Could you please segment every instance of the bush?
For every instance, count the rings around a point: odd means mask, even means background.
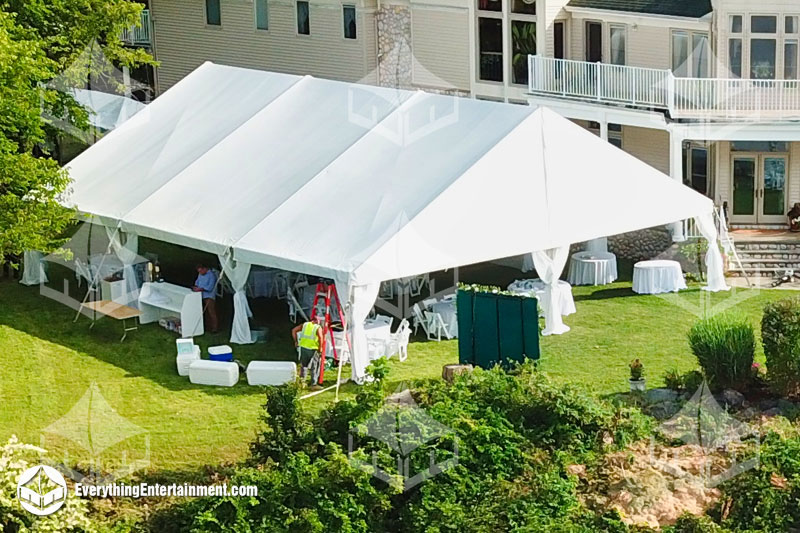
[[[704,377],[700,371],[694,370],[682,374],[676,369],[671,369],[666,372],[663,377],[666,388],[668,388],[677,392],[688,392],[692,393],[698,389],[703,383]]]
[[[752,376],[751,372],[755,351],[755,337],[754,328],[746,318],[727,314],[720,314],[698,321],[689,331],[689,344],[701,367],[712,389],[731,388],[741,390],[746,388]]]
[[[772,303],[765,306],[762,321],[762,339],[766,360],[769,381],[775,390],[782,394],[790,396],[800,396],[800,298],[792,298]]]
[[[89,519],[86,501],[74,496],[74,492],[69,492],[66,503],[54,514],[43,517],[38,517],[22,509],[16,498],[18,477],[27,469],[41,462],[41,456],[46,452],[42,449],[34,446],[19,443],[16,437],[11,437],[7,444],[0,448],[0,529],[5,533],[95,533],[99,528]]]

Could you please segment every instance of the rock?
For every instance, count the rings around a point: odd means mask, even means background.
[[[464,365],[450,364],[443,367],[442,376],[445,381],[449,383],[452,383],[455,377],[465,373],[472,372],[474,366],[470,365]]]
[[[778,401],[774,399],[768,399],[763,399],[759,401],[757,405],[758,409],[762,411],[766,411],[774,408],[778,406]]]
[[[725,389],[722,393],[715,397],[721,406],[731,409],[740,409],[744,404],[746,399],[745,399],[744,395],[737,391],[732,389]]]
[[[664,420],[673,416],[679,412],[681,406],[679,402],[674,400],[672,401],[665,401],[652,405],[647,408],[647,411],[650,415],[659,420]]]
[[[783,415],[783,411],[779,408],[777,407],[773,407],[775,408],[772,408],[762,412],[762,416],[769,418],[771,418],[777,416],[781,416]]]
[[[678,399],[678,392],[671,389],[665,388],[657,388],[648,390],[645,394],[645,398],[648,403],[655,404],[668,401],[674,401]]]
[[[568,474],[576,476],[580,478],[584,478],[586,474],[586,466],[578,464],[573,464],[567,466],[566,470]]]

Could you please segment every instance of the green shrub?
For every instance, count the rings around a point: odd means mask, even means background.
[[[689,514],[683,514],[672,527],[666,529],[666,533],[725,533],[729,530],[724,529],[708,517],[699,517]]]
[[[694,392],[703,384],[704,376],[700,371],[694,370],[684,373],[682,373],[676,369],[671,369],[666,372],[663,377],[666,388],[679,392]]]
[[[746,388],[751,378],[751,369],[755,352],[755,335],[753,326],[746,318],[727,314],[720,314],[698,321],[689,331],[689,344],[701,367],[712,389],[732,388],[741,390]]]
[[[792,298],[771,303],[765,306],[761,325],[762,331],[762,341],[766,358],[767,372],[767,377],[774,389],[778,392],[785,395],[796,396],[800,395],[800,298]]]

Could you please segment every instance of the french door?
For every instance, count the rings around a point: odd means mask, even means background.
[[[747,154],[739,153],[732,157],[732,183],[733,197],[732,222],[760,224],[782,223],[786,222],[786,194],[789,163],[787,155],[761,154]]]

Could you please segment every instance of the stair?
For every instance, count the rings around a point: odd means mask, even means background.
[[[773,277],[788,270],[794,270],[800,272],[800,237],[797,242],[778,242],[740,240],[735,240],[734,244],[742,264],[742,268],[732,260],[729,264],[729,276],[740,276],[745,273],[749,276]]]

